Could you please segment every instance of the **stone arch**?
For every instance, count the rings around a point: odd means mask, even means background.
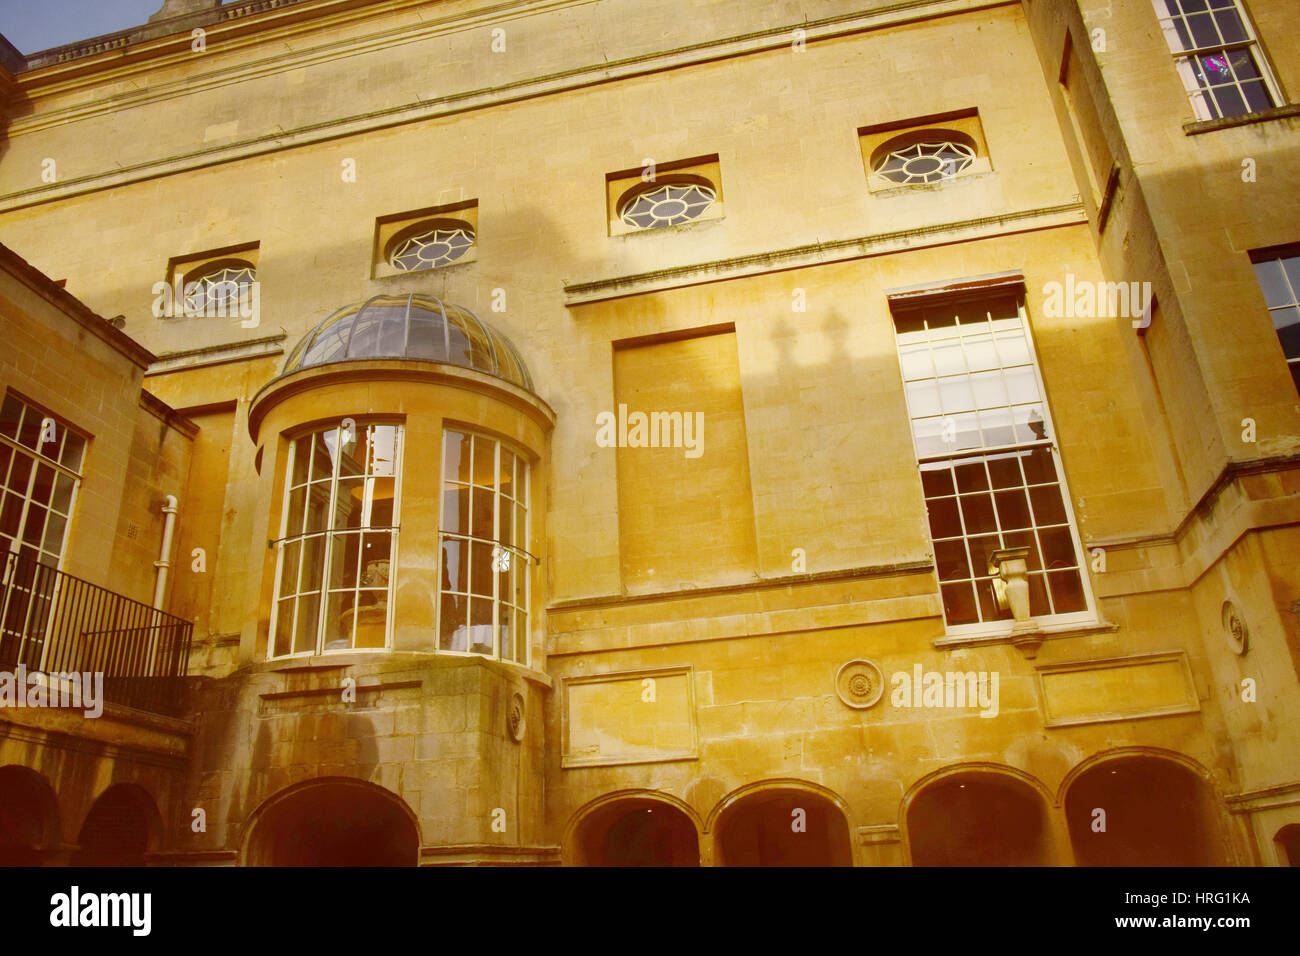
[[[804,780],[786,778],[755,782],[734,790],[722,799],[710,814],[707,831],[713,835],[713,865],[770,866],[853,866],[854,862],[850,818],[845,802],[831,790]]]
[[[1280,828],[1275,834],[1273,839],[1279,865],[1294,867],[1300,867],[1300,824],[1288,824]]]
[[[1014,767],[992,763],[962,763],[940,769],[916,781],[902,800],[900,826],[909,862],[915,866],[1047,866],[1055,861],[1052,812],[1055,802],[1049,790],[1037,778]]]
[[[566,865],[589,866],[700,866],[700,820],[694,810],[680,799],[661,792],[631,789],[607,794],[587,803],[572,815],[563,837],[563,858]]]
[[[144,866],[147,854],[160,850],[162,840],[162,819],[154,799],[144,787],[131,783],[118,783],[110,786],[94,800],[79,831],[78,848],[72,859],[72,865],[97,866]]]
[[[1060,788],[1071,843],[1079,866],[1197,866],[1222,865],[1228,861],[1219,811],[1220,804],[1208,771],[1190,757],[1158,748],[1134,747],[1101,752],[1080,763],[1067,776]]]
[[[401,797],[383,787],[359,779],[342,777],[322,777],[300,782],[267,798],[248,818],[240,856],[242,865],[265,866],[418,866],[421,841],[418,819]]]
[[[62,842],[62,830],[57,798],[47,778],[33,769],[19,765],[0,766],[0,866],[31,866],[40,864],[45,848]]]

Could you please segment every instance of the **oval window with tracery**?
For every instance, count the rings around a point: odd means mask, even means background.
[[[716,190],[704,183],[682,182],[655,185],[639,191],[622,203],[620,217],[624,223],[635,228],[648,229],[677,225],[699,218],[713,205],[717,198]]]
[[[877,160],[873,171],[887,180],[902,185],[934,183],[953,178],[965,171],[976,161],[976,151],[970,144],[952,140],[937,140],[933,141],[914,141],[883,152]]]
[[[227,260],[207,267],[192,277],[187,277],[185,307],[186,315],[222,315],[235,314],[242,300],[247,301],[247,295],[244,290],[256,282],[256,271],[251,263],[241,260]]]
[[[391,245],[388,257],[389,264],[400,271],[416,271],[433,268],[451,263],[463,257],[474,244],[476,239],[475,230],[467,223],[456,221],[444,221],[419,227],[412,233],[401,236]]]

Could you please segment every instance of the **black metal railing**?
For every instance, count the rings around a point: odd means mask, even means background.
[[[9,554],[5,557],[3,586],[0,590],[0,669],[11,671],[21,665],[29,673],[103,673],[104,700],[155,713],[179,715],[184,707],[184,687],[193,623],[35,561],[34,556]]]

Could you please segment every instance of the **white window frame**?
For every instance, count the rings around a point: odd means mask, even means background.
[[[512,504],[522,504],[524,509],[524,526],[522,539],[526,544],[531,541],[532,503],[532,461],[520,449],[495,436],[446,421],[440,437],[437,592],[435,608],[434,645],[436,653],[467,657],[492,659],[527,668],[531,666],[532,589],[531,555],[525,548],[518,545],[505,546],[500,543],[500,461],[502,448],[509,451],[525,468],[524,499],[512,499]],[[443,541],[447,538],[466,541],[465,557],[467,582],[473,542],[489,544],[496,550],[508,551],[521,561],[518,565],[524,576],[523,635],[515,635],[516,644],[522,638],[524,645],[523,662],[501,656],[499,618],[500,604],[500,573],[493,571],[493,650],[490,655],[468,650],[472,643],[467,636],[467,649],[463,651],[441,648],[443,597],[442,579],[444,558]],[[472,536],[472,512],[473,490],[476,486],[472,482],[472,460],[471,467],[469,531],[464,534],[444,530],[446,490],[449,479],[446,473],[446,436],[449,431],[494,443],[493,464],[494,471],[492,540]],[[471,603],[476,596],[469,590],[465,596]],[[467,620],[472,616],[467,606]]]
[[[331,430],[318,427],[288,437],[289,445],[281,504],[281,509],[267,646],[267,659],[276,661],[342,654],[370,654],[391,652],[393,641],[395,585],[399,564],[399,549],[405,433],[404,423],[389,418],[352,418],[358,436],[370,426],[391,426],[395,428],[393,525],[388,530],[391,542],[384,646],[375,648],[354,647],[330,649],[324,647],[326,609],[330,592],[329,575],[335,542],[350,533],[365,534],[365,529],[329,529],[293,535],[293,541],[303,542],[312,537],[325,537],[320,594],[318,598],[318,618],[315,646],[312,650],[293,652],[298,611],[302,604],[302,596],[295,591],[294,611],[295,619],[290,629],[289,654],[275,655],[276,629],[281,601],[280,588],[284,566],[287,524],[297,444],[300,439],[326,433]],[[330,522],[334,522],[339,478],[339,462],[335,461],[331,475],[329,501],[326,513]],[[334,435],[339,435],[343,419],[333,426]],[[303,559],[303,552],[300,548],[298,563],[300,569]]]
[[[90,437],[69,425],[61,419],[44,411],[15,392],[9,391],[0,396],[0,401],[11,398],[22,406],[23,411],[19,426],[29,412],[54,422],[62,434],[55,452],[62,454],[64,435],[73,433],[83,441],[78,471],[72,469],[0,433],[0,443],[12,450],[4,475],[0,475],[0,505],[5,494],[15,491],[7,485],[18,455],[25,455],[32,463],[22,497],[22,509],[14,536],[0,534],[0,542],[8,541],[8,545],[0,545],[0,560],[3,564],[3,595],[0,599],[0,639],[3,639],[3,628],[9,612],[9,603],[13,590],[8,579],[23,548],[35,548],[37,563],[61,573],[65,560],[68,540],[73,522],[90,444]],[[38,468],[43,464],[53,469],[56,481],[60,475],[70,478],[72,484],[67,507],[66,520],[53,565],[46,565],[41,558],[51,553],[43,547],[44,532],[42,528],[42,545],[24,544],[23,538],[33,501],[32,495]],[[17,660],[23,660],[27,641],[26,635],[36,601],[30,601],[22,625],[23,638],[17,650]],[[61,576],[55,575],[55,589],[49,597],[47,611],[56,606],[62,581]],[[38,668],[43,671],[50,645],[44,642]],[[43,505],[47,512],[47,523],[53,511],[53,485],[50,502]]]
[[[1213,98],[1212,87],[1202,87],[1198,81],[1193,61],[1195,56],[1238,49],[1246,49],[1259,72],[1274,108],[1285,104],[1286,100],[1272,71],[1251,19],[1241,0],[1233,0],[1234,8],[1246,34],[1246,40],[1225,42],[1221,45],[1180,49],[1178,36],[1172,24],[1175,19],[1185,19],[1185,16],[1170,14],[1164,0],[1151,0],[1162,35],[1174,59],[1177,72],[1192,105],[1196,121],[1211,121],[1217,119],[1231,119],[1232,117],[1213,115],[1219,109]],[[1234,76],[1232,84],[1218,84],[1222,87],[1231,86],[1241,92],[1240,80]],[[1252,111],[1234,116],[1250,115]]]
[[[945,294],[937,290],[931,295],[890,296],[890,320],[895,336],[895,353],[898,363],[900,385],[908,412],[908,430],[912,440],[922,504],[927,514],[926,532],[935,566],[935,577],[946,636],[973,639],[1009,635],[1015,622],[1011,619],[951,625],[943,609],[942,589],[933,535],[929,527],[926,497],[921,481],[921,465],[923,461],[939,461],[941,456],[922,456],[916,442],[910,403],[908,399],[894,308],[921,307],[960,302],[989,302],[998,298],[1014,296],[1030,363],[1041,400],[1043,421],[1047,431],[1047,441],[1033,442],[956,451],[941,458],[950,461],[966,458],[981,458],[1029,447],[1046,447],[1051,455],[1076,557],[1086,607],[1080,611],[1030,617],[1045,630],[1062,630],[1099,623],[1098,608],[1090,577],[1089,553],[1083,544],[1079,531],[1046,388],[1042,376],[1022,288],[1004,283],[972,294]],[[963,520],[963,541],[971,537],[966,534]]]

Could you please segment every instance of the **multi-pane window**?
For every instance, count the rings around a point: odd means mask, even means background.
[[[1256,36],[1239,0],[1153,0],[1161,27],[1199,121],[1235,116],[1271,108],[1282,103],[1278,88],[1263,57]]]
[[[973,300],[896,304],[893,308],[903,381],[922,481],[946,621],[949,626],[980,625],[1011,618],[1011,612],[997,607],[989,558],[1000,549],[1029,548],[1030,616],[1087,615],[1089,600],[1079,558],[1081,552],[1064,493],[1047,409],[1018,298],[1011,295]]]
[[[5,396],[0,412],[0,480],[4,492],[0,505],[0,550],[4,554],[17,553],[56,568],[61,558],[85,449],[85,438],[61,423],[10,394]]]
[[[438,630],[440,650],[482,654],[527,665],[529,593],[527,515],[529,488],[528,462],[501,443],[485,436],[448,430],[444,434],[443,493],[441,525],[441,587]]]
[[[715,190],[707,184],[689,181],[678,183],[667,183],[636,192],[621,205],[620,215],[623,222],[632,227],[650,229],[678,225],[697,218],[704,214],[715,201],[717,197]]]
[[[391,617],[392,574],[399,519],[402,427],[394,424],[354,422],[346,418],[339,425],[297,438],[290,446],[276,583],[276,599],[271,622],[272,657],[387,647]]]
[[[247,302],[248,294],[247,289],[256,282],[256,270],[252,264],[243,260],[225,260],[208,265],[201,274],[188,280],[185,308],[187,316],[232,316],[238,314],[241,302]]]
[[[438,221],[394,243],[388,257],[390,265],[401,271],[417,271],[446,265],[459,259],[474,245],[476,237],[474,229],[467,223],[456,221]]]
[[[1284,250],[1252,254],[1256,275],[1266,300],[1274,326],[1285,355],[1294,382],[1300,391],[1300,245]]]
[[[913,137],[906,137],[907,142],[885,152],[880,158],[875,168],[875,172],[891,182],[904,185],[927,184],[954,178],[968,169],[976,160],[976,152],[973,146],[963,142],[936,139],[932,142],[913,141]]]

